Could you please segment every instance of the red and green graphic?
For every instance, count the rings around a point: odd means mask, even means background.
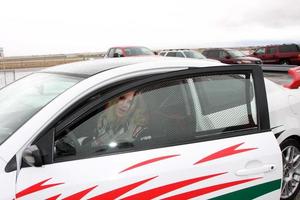
[[[138,181],[100,194],[89,198],[89,200],[113,200],[117,199],[128,200],[134,200],[138,199],[149,200],[159,197],[181,188],[206,180],[220,177],[229,172],[220,172],[222,173],[217,173],[183,180],[171,183],[147,190],[131,195],[125,197],[121,197],[130,191],[131,191],[147,183],[160,178],[158,175],[150,178]],[[229,193],[213,198],[213,200],[227,200],[238,199],[249,200],[279,189],[281,185],[281,180],[279,179],[273,181],[250,187]],[[184,192],[164,198],[164,200],[175,200],[190,199],[198,197],[227,188],[228,188],[262,179],[262,177],[256,177],[252,178],[248,178],[240,180],[233,180],[229,182],[224,182],[217,184],[199,188]],[[209,155],[193,164],[197,165],[201,163],[223,158],[229,156],[257,149],[255,148],[239,148],[244,143],[242,143],[225,148]],[[16,198],[19,198],[33,194],[44,190],[63,185],[65,183],[57,183],[47,184],[51,179],[51,178],[39,182],[17,193]],[[90,192],[101,186],[95,185],[71,195],[65,196],[62,194],[56,194],[53,196],[48,198],[47,200],[56,200],[60,199],[65,200],[77,200],[85,198]],[[161,161],[180,156],[176,154],[174,155],[170,155],[153,158],[135,164],[121,171],[121,173]]]

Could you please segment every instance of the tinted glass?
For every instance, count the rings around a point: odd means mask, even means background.
[[[176,57],[177,53],[178,52],[168,52],[166,55],[166,56],[171,57]]]
[[[176,52],[176,57],[185,57],[182,52]]]
[[[265,54],[265,48],[259,48],[258,51],[257,49],[255,53],[258,54]]]
[[[269,54],[275,54],[277,50],[277,48],[275,47],[270,47],[269,49],[268,47],[266,53]]]
[[[188,51],[184,51],[184,55],[185,54],[187,58],[192,58],[201,59],[205,59],[206,57],[201,54],[202,53],[195,51],[192,50]]]
[[[219,51],[217,50],[207,50],[209,51],[204,51],[203,53],[206,57],[211,58],[219,58]]]
[[[227,51],[230,56],[235,57],[242,57],[246,55],[242,52],[238,50],[229,50]]]
[[[219,58],[223,58],[221,59],[227,58],[225,57],[230,55],[225,51],[221,50],[220,52],[219,50]]]
[[[221,129],[220,132],[244,128],[257,127],[256,118],[256,110],[252,79],[250,75],[242,74],[231,74],[229,75],[217,75],[205,76],[194,78],[195,85],[198,95],[201,107],[197,109],[198,118],[200,130]]]
[[[283,45],[279,46],[279,51],[284,53],[285,52],[299,52],[299,49],[297,45]]]
[[[182,141],[187,137],[194,133],[196,127],[190,102],[191,102],[187,90],[187,84],[185,80],[178,80],[156,84],[139,89],[126,92],[111,100],[102,107],[90,112],[91,113],[61,132],[57,133],[55,144],[55,157],[56,161],[67,159],[75,159],[110,153],[114,152],[127,151],[135,149],[152,148],[158,145],[170,145],[174,142]]]
[[[154,55],[154,54],[150,49],[143,47],[131,47],[123,49],[125,50],[126,56],[131,56],[146,55]]]

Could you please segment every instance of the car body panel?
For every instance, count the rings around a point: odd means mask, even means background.
[[[53,164],[45,166],[41,168],[25,168],[21,170],[18,183],[18,191],[20,199],[46,199],[61,194],[60,198],[66,198],[82,192],[84,199],[97,198],[107,199],[113,196],[113,199],[119,199],[123,198],[134,199],[160,199],[170,197],[182,198],[190,195],[196,199],[207,199],[221,196],[229,192],[235,191],[248,190],[252,187],[263,183],[268,184],[276,182],[277,186],[275,193],[266,194],[265,198],[270,199],[277,198],[280,194],[280,180],[273,178],[281,176],[281,163],[280,159],[275,159],[274,154],[269,151],[269,148],[280,154],[280,148],[274,149],[277,144],[277,142],[270,132],[264,133],[205,142],[169,147],[162,149],[156,149],[137,152],[114,155],[110,155],[101,157]],[[275,169],[265,173],[255,173],[248,175],[235,175],[240,170],[245,169],[258,168],[268,164],[274,165]],[[39,188],[36,192],[28,193],[25,196],[23,191],[42,181],[45,188]],[[170,156],[169,157],[158,161],[145,163],[153,158],[160,158]],[[71,168],[73,172],[80,171],[80,173],[75,174],[71,172],[66,173]],[[223,151],[222,155],[217,156],[216,152]],[[123,188],[123,192],[117,192],[119,188]],[[143,162],[143,165],[131,167]],[[265,193],[270,193],[265,187]],[[257,139],[259,135],[260,140]]]
[[[275,135],[278,134],[277,137],[279,143],[292,136],[300,136],[300,122],[299,118],[300,104],[300,91],[296,89],[293,90],[285,88],[267,79],[265,79],[267,95],[268,100],[268,104],[270,115],[270,125]]]
[[[1,190],[0,200],[14,199],[15,198],[16,186],[16,171],[8,173],[4,173],[5,171],[5,167],[7,166],[7,162],[6,162],[0,158],[0,174],[1,178],[0,182]],[[4,191],[6,192],[3,192]]]

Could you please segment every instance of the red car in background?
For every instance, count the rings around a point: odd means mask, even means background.
[[[129,47],[113,47],[108,50],[106,56],[104,57],[109,58],[121,57],[138,56],[153,56],[157,54],[148,48],[141,46],[131,46]]]
[[[270,64],[274,64],[299,65],[300,63],[300,49],[299,45],[295,44],[284,44],[280,45],[272,45],[264,47],[259,48],[254,52],[252,56],[259,58],[264,62],[262,63]]]
[[[201,53],[206,57],[212,59],[218,60],[223,63],[232,64],[262,64],[262,63],[261,59],[247,56],[242,52],[236,49],[220,48],[215,48],[213,49],[206,49]]]

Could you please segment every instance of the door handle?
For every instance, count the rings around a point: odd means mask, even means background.
[[[267,164],[265,165],[264,165],[260,167],[251,168],[247,169],[243,169],[236,171],[235,175],[236,174],[238,176],[243,176],[256,174],[267,173],[272,171],[276,169],[276,166],[273,164]]]

